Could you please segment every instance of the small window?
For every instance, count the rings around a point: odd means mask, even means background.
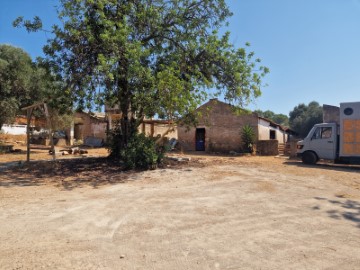
[[[323,139],[327,139],[331,138],[332,134],[332,128],[330,127],[324,127],[323,129],[322,127],[321,138]]]
[[[276,131],[274,130],[270,130],[270,134],[269,135],[271,140],[274,139],[276,139]]]
[[[320,128],[321,127],[317,128],[313,134],[312,139],[327,139],[331,138],[332,134],[332,128],[330,127],[324,127]]]
[[[344,109],[344,114],[349,116],[353,114],[353,109],[349,107]]]
[[[317,128],[314,132],[311,139],[313,140],[314,139],[319,139],[320,137],[321,132],[321,128]]]

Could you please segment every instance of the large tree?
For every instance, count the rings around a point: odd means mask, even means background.
[[[199,104],[205,100],[210,89],[215,89],[216,94],[223,94],[226,99],[235,105],[242,106],[261,94],[261,77],[268,72],[267,68],[258,65],[260,59],[254,59],[254,52],[248,52],[243,48],[237,49],[229,41],[229,33],[220,36],[218,31],[226,22],[231,13],[224,0],[60,0],[58,15],[63,24],[53,26],[53,37],[44,48],[48,61],[55,72],[61,75],[71,89],[78,105],[91,107],[95,101],[102,104],[118,105],[121,113],[119,129],[119,148],[125,148],[129,139],[133,137],[143,117],[152,116],[173,120],[192,113]],[[24,25],[28,30],[41,29],[41,22],[38,17],[32,22],[19,17],[15,22],[15,26]]]
[[[289,120],[291,129],[295,130],[299,135],[299,136],[304,138],[315,124],[322,123],[323,119],[323,111],[321,107],[317,101],[313,101],[306,105],[302,103],[296,106],[289,114]]]

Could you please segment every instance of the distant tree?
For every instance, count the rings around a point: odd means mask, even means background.
[[[225,0],[208,0],[204,1],[184,0],[60,0],[58,15],[63,24],[53,26],[54,38],[50,39],[44,50],[54,72],[60,73],[71,89],[79,105],[91,107],[94,102],[101,104],[118,105],[121,113],[116,141],[118,145],[114,149],[123,149],[129,146],[130,138],[136,136],[137,128],[145,116],[151,117],[156,115],[161,118],[175,121],[185,115],[192,114],[195,110],[207,97],[209,89],[216,89],[218,94],[222,93],[227,100],[235,105],[242,106],[261,94],[261,79],[269,70],[259,65],[260,59],[254,59],[254,53],[241,48],[237,49],[229,41],[231,35],[227,32],[221,37],[218,32],[219,28],[224,25],[231,14]],[[32,22],[19,17],[14,23],[15,26],[24,26],[31,31],[41,28],[41,21],[37,18]],[[112,155],[121,157],[121,151],[111,151]]]
[[[289,117],[287,115],[281,114],[275,114],[273,118],[272,119],[274,122],[284,126],[289,126]]]
[[[0,45],[0,129],[4,123],[11,123],[14,119],[20,107],[29,104],[32,96],[31,87],[34,71],[32,61],[29,55],[21,49],[8,45]]]
[[[264,111],[260,110],[255,110],[254,112],[258,114],[261,117],[267,118],[268,119],[272,119],[274,117],[275,113],[269,110]]]
[[[54,124],[55,122],[59,123],[55,125],[60,129],[70,126],[67,124],[64,127],[64,123],[69,123],[68,122],[69,115],[72,115],[75,106],[71,92],[66,86],[61,77],[50,71],[51,70],[47,62],[44,62],[42,58],[37,58],[36,62],[33,64],[35,69],[34,74],[34,78],[31,87],[33,93],[32,100],[33,104],[35,102],[43,101],[47,103],[51,114],[54,118]],[[65,117],[64,120],[60,118]]]
[[[33,62],[29,55],[22,49],[8,45],[0,45],[0,129],[4,123],[12,123],[17,114],[21,113],[20,108],[42,101],[46,101],[52,109],[58,116],[72,110],[72,104],[69,91],[63,91],[63,85],[60,79],[51,74],[45,64],[40,61]]]
[[[283,114],[277,114],[269,110],[264,111],[260,110],[255,110],[254,112],[258,114],[261,117],[263,117],[273,121],[278,124],[285,126],[289,126],[289,120],[288,116],[287,116]]]
[[[308,133],[313,126],[318,123],[322,123],[323,119],[323,111],[321,107],[317,101],[313,101],[306,105],[302,103],[297,106],[290,112],[289,117],[290,128],[297,132],[299,136],[305,138]]]

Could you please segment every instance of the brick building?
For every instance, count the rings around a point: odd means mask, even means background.
[[[76,112],[74,115],[74,130],[73,132],[75,140],[81,140],[85,142],[88,138],[95,138],[99,140],[106,141],[107,122],[105,118],[105,113],[94,113]]]
[[[234,107],[216,99],[212,99],[199,107],[196,111],[200,113],[197,126],[189,128],[182,126],[178,126],[178,138],[181,148],[186,151],[222,152],[227,153],[231,151],[242,152],[241,130],[244,125],[250,125],[254,130],[256,141],[271,141],[270,143],[260,144],[272,149],[269,153],[277,154],[278,144],[287,142],[289,135],[289,130],[267,119],[260,117],[254,113],[248,113],[244,112],[240,113],[235,112]],[[269,152],[267,149],[257,149],[263,152]]]

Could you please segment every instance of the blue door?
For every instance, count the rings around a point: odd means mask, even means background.
[[[205,128],[197,128],[196,131],[196,151],[205,151]]]

